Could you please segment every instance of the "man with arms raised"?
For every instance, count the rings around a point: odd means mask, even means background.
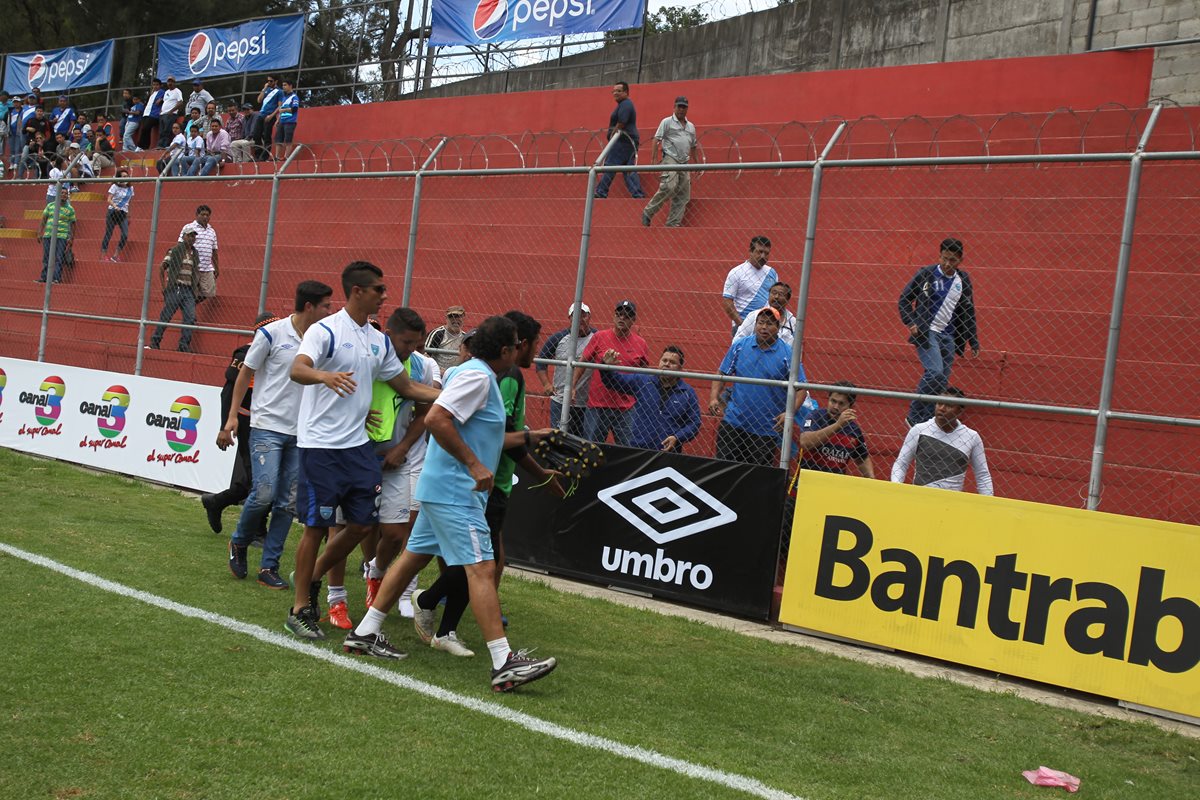
[[[261,529],[266,515],[270,510],[271,520],[264,543],[258,578],[260,585],[284,591],[289,585],[278,574],[279,561],[294,517],[299,454],[297,447],[297,414],[300,404],[301,386],[290,379],[292,364],[307,330],[330,314],[332,287],[316,281],[305,281],[296,286],[295,313],[259,328],[240,368],[233,390],[228,418],[217,439],[218,448],[224,450],[232,444],[238,428],[238,411],[247,388],[254,383],[250,420],[250,435],[252,487],[229,545],[229,568],[235,578],[244,579],[248,574],[247,551],[251,542]]]
[[[396,659],[406,655],[392,646],[380,631],[387,612],[409,581],[437,554],[450,566],[461,565],[466,569],[472,610],[484,636],[492,662],[492,686],[494,691],[508,691],[549,674],[558,664],[554,658],[532,659],[523,651],[512,652],[504,632],[495,580],[495,561],[484,510],[507,437],[515,443],[531,441],[529,432],[505,433],[505,411],[497,377],[515,365],[520,345],[517,327],[509,318],[492,316],[484,320],[469,342],[473,358],[447,373],[444,390],[425,417],[432,436],[416,495],[423,508],[404,552],[391,566],[366,617],[344,641],[346,651]]]
[[[439,391],[410,381],[388,338],[367,323],[371,315],[377,314],[387,296],[382,271],[372,263],[352,262],[342,273],[342,286],[347,299],[344,309],[307,329],[291,368],[291,379],[307,387],[302,392],[297,424],[300,460],[296,510],[306,528],[296,553],[295,596],[284,627],[298,636],[311,639],[325,638],[318,624],[317,600],[323,574],[351,552],[376,524],[383,471],[365,427],[371,400],[370,383],[378,379],[389,383],[400,397],[418,402],[432,402]],[[335,521],[335,511],[340,506],[346,518],[346,527],[329,541],[319,559],[317,553],[320,542]]]

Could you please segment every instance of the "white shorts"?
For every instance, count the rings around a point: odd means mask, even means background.
[[[423,464],[419,464],[415,469],[409,469],[410,480],[409,487],[409,510],[414,513],[420,510],[421,504],[416,498],[416,486],[420,476]]]

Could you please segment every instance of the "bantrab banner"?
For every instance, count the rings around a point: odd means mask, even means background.
[[[522,479],[514,486],[504,532],[507,559],[512,563],[758,619],[769,617],[777,567],[786,478],[783,470],[604,444],[605,462],[582,481],[571,496],[562,500]]]
[[[526,39],[641,27],[645,10],[645,0],[433,0],[431,45],[474,45],[491,42]]]

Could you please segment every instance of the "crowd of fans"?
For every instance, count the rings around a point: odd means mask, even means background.
[[[55,168],[61,169],[78,156],[70,174],[76,177],[94,177],[100,170],[117,166],[122,160],[142,151],[154,151],[159,173],[169,170],[171,175],[211,175],[225,162],[238,163],[286,158],[290,154],[301,103],[293,82],[268,76],[254,103],[229,100],[222,108],[198,79],[186,99],[172,76],[164,83],[155,78],[147,91],[124,89],[119,115],[77,109],[68,95],[61,95],[51,104],[36,89],[22,99],[0,91],[0,162],[18,178],[49,178]]]

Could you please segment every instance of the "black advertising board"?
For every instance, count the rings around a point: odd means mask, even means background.
[[[563,500],[521,478],[514,487],[504,528],[506,558],[514,564],[630,589],[746,617],[765,619],[769,616],[776,571],[786,484],[784,470],[610,445],[605,445],[606,463],[581,482],[572,496]]]

